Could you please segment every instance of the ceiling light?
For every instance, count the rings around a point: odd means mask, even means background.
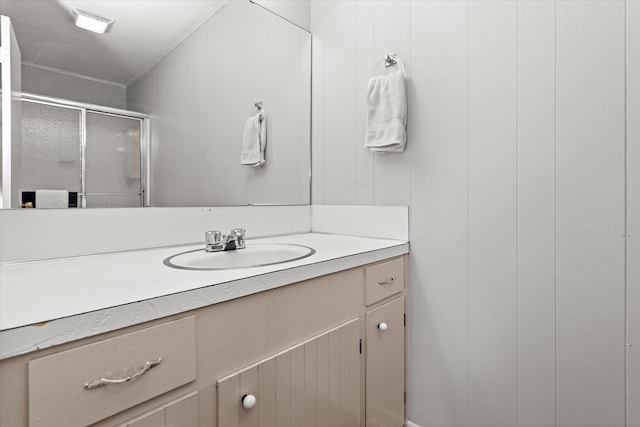
[[[106,18],[75,8],[71,9],[70,19],[75,25],[81,28],[98,33],[106,33],[114,22],[114,20]]]

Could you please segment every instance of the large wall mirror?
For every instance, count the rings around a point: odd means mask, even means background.
[[[308,31],[269,10],[269,1],[221,0],[2,0],[2,15],[10,16],[22,57],[22,131],[20,176],[17,187],[21,197],[18,207],[36,197],[53,197],[61,190],[70,192],[69,203],[71,207],[198,206],[231,206],[261,204],[309,204],[311,171],[310,123],[311,95],[311,36]],[[69,16],[74,8],[115,21],[104,35],[76,27]],[[240,161],[247,143],[265,143],[263,167]],[[273,2],[282,6],[303,9],[306,1]],[[27,206],[40,207],[36,200]]]

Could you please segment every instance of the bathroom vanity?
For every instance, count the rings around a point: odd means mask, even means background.
[[[315,253],[303,259],[263,267],[199,271],[176,269],[163,264],[163,259],[198,247],[175,247],[26,263],[3,264],[2,280],[23,280],[22,293],[30,295],[31,309],[6,307],[11,312],[2,314],[0,377],[0,426],[217,426],[222,427],[245,426],[403,426],[405,421],[405,317],[408,243],[402,241],[310,233],[248,241],[247,245],[292,243],[313,248]],[[69,282],[54,294],[47,290],[47,281]],[[74,271],[73,276],[59,274]]]

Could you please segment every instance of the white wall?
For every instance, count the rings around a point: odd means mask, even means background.
[[[264,7],[293,23],[310,32],[310,0],[298,0],[294,1],[288,0],[251,0],[251,1]]]
[[[309,137],[310,37],[308,33],[266,10],[247,1],[233,1],[228,3],[153,68],[128,88],[128,106],[132,109],[149,113],[151,117],[151,132],[150,153],[151,171],[149,203],[158,206],[241,205],[251,203],[269,203],[302,204],[309,203],[309,180],[310,148]],[[257,113],[253,104],[258,101],[263,101],[267,123],[266,165],[261,170],[241,165],[240,158],[244,123],[247,117]]]
[[[22,64],[23,91],[30,93],[82,102],[123,109],[127,109],[126,88],[122,85],[93,79],[75,74],[29,64]]]
[[[408,416],[420,426],[625,426],[639,426],[640,358],[638,249],[632,233],[640,227],[638,176],[640,141],[637,115],[638,89],[638,1],[533,1],[381,1],[311,1],[311,25],[314,38],[313,77],[313,204],[342,204],[410,205],[410,235],[411,245]],[[373,155],[363,149],[366,85],[376,63],[387,53],[398,53],[407,67],[409,108],[408,147],[404,154]],[[629,246],[625,279],[625,148],[627,160]],[[628,68],[625,80],[625,19],[628,27]],[[629,106],[625,139],[625,96]]]

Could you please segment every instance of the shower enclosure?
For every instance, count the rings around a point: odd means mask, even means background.
[[[77,194],[77,207],[139,207],[145,204],[145,179],[148,130],[148,116],[140,113],[34,95],[22,94],[22,172],[19,186],[23,195],[41,189],[64,190]]]

